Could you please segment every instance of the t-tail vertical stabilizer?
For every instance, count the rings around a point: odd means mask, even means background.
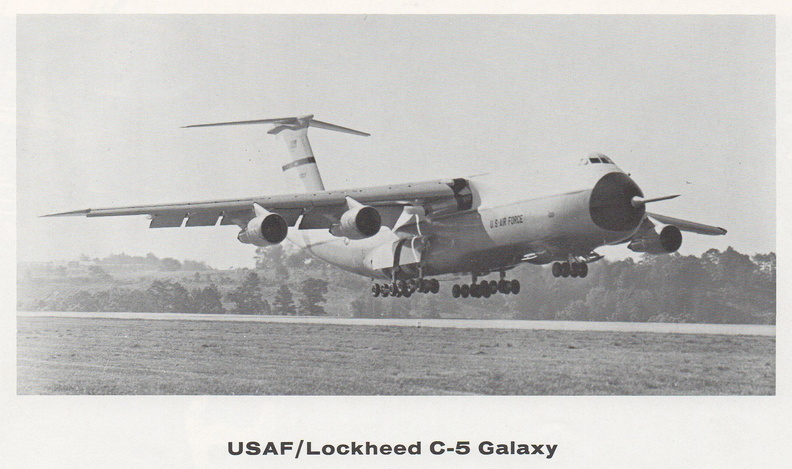
[[[324,187],[307,134],[308,127],[314,127],[362,136],[369,136],[369,134],[344,127],[320,121],[313,119],[313,114],[308,116],[215,123],[192,125],[184,127],[186,128],[233,125],[270,124],[276,126],[267,133],[282,136],[292,158],[292,162],[282,167],[283,171],[295,170],[302,181],[307,191],[323,191]]]

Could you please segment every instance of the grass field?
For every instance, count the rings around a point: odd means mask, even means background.
[[[775,393],[775,337],[641,333],[466,329],[221,322],[17,317],[18,394],[56,394],[363,395],[512,394],[523,395],[771,395]]]

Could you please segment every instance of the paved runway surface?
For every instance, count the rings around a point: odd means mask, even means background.
[[[54,317],[77,318],[154,320],[181,321],[221,321],[310,324],[353,325],[477,329],[544,330],[671,333],[766,336],[775,336],[775,325],[735,325],[713,324],[659,323],[563,321],[448,319],[376,319],[329,317],[269,316],[224,314],[144,313],[121,312],[115,313],[87,312],[17,312],[20,317]]]

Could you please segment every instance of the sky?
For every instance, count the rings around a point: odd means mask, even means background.
[[[254,247],[238,243],[235,226],[151,230],[145,217],[93,218],[38,218],[43,214],[88,208],[255,196],[300,190],[279,168],[289,160],[282,142],[266,134],[267,126],[182,129],[188,124],[313,114],[317,119],[371,133],[367,138],[312,129],[309,136],[327,189],[453,177],[578,159],[594,151],[607,154],[640,185],[647,196],[682,194],[651,208],[658,213],[728,228],[725,237],[686,235],[680,253],[697,255],[712,247],[750,253],[775,251],[775,31],[772,16],[335,16],[38,16],[17,18],[17,249],[18,261],[73,259],[84,253],[94,258],[117,253],[201,260],[220,268],[253,265]],[[617,259],[630,253],[623,246],[599,251]]]

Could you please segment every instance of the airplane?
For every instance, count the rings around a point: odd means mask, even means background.
[[[311,127],[361,136],[370,134],[314,119],[313,115],[294,117],[190,125],[183,128],[243,125],[271,125],[268,134],[282,136],[292,160],[281,169],[296,174],[305,186],[306,193],[236,199],[78,210],[44,216],[84,216],[89,217],[149,215],[151,228],[238,225],[240,242],[262,247],[277,245],[286,239],[319,258],[341,269],[371,278],[373,297],[410,297],[414,292],[437,294],[441,285],[436,277],[448,274],[470,276],[471,283],[454,284],[450,292],[454,298],[487,298],[496,294],[519,294],[521,287],[518,280],[506,280],[506,272],[523,263],[542,265],[552,263],[552,276],[567,278],[585,278],[590,264],[604,257],[594,250],[600,247],[625,243],[634,253],[665,254],[676,252],[682,244],[682,231],[706,235],[725,235],[725,229],[648,212],[645,205],[677,197],[673,195],[646,198],[637,184],[606,155],[594,153],[576,161],[560,162],[555,165],[533,165],[463,178],[450,178],[403,184],[326,191],[306,132]],[[497,272],[500,280],[479,280]]]

